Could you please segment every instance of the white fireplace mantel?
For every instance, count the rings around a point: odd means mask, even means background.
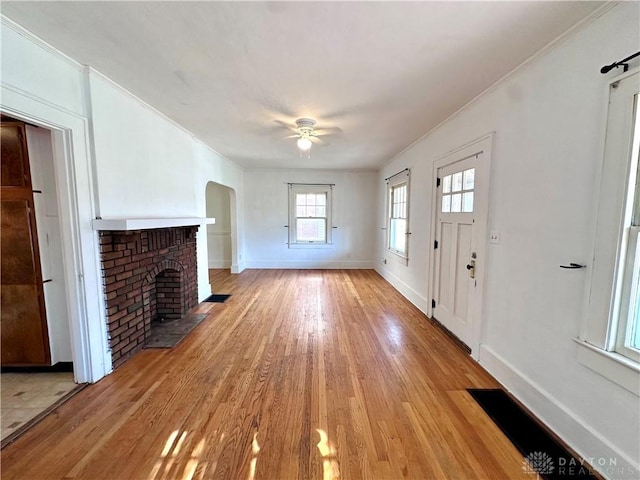
[[[166,228],[187,226],[198,225],[215,224],[215,218],[206,218],[202,217],[184,218],[119,218],[104,218],[92,220],[92,226],[94,230],[103,231],[128,231],[150,229]]]

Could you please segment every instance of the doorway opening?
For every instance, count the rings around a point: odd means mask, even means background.
[[[214,182],[209,182],[206,186],[206,214],[207,218],[215,218],[215,224],[211,224],[207,225],[207,241],[208,263],[209,269],[230,269],[232,264],[232,226],[231,203],[232,190],[229,188]]]
[[[68,273],[65,269],[59,201],[59,180],[55,173],[53,136],[50,130],[1,115],[2,148],[1,216],[2,220],[2,272],[0,285],[2,309],[0,315],[2,352],[0,380],[2,393],[2,446],[13,440],[52,408],[77,391],[73,370],[73,356],[67,285]]]
[[[237,231],[236,218],[236,197],[233,189],[214,182],[207,182],[205,194],[206,204],[206,218],[215,218],[215,224],[207,224],[207,244],[209,279],[211,286],[211,293],[220,293],[223,286],[214,284],[215,273],[223,270],[227,273],[238,265]]]

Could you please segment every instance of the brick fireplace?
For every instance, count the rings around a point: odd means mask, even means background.
[[[123,231],[99,231],[101,259],[106,304],[109,340],[114,368],[120,365],[142,348],[151,328],[153,320],[178,320],[191,308],[197,304],[197,278],[196,233],[199,226],[181,226],[177,227]]]

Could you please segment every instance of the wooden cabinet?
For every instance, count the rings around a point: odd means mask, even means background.
[[[36,226],[33,193],[30,173],[25,128],[23,123],[1,121],[0,126],[1,159],[0,214],[1,219],[0,252],[0,286],[1,362],[2,366],[50,365],[50,354],[42,278]]]

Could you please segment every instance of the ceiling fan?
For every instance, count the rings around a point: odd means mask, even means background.
[[[342,130],[336,127],[321,129],[315,129],[316,121],[310,118],[300,118],[295,121],[296,127],[289,126],[283,122],[277,122],[289,128],[295,132],[295,134],[284,138],[297,138],[296,143],[300,151],[300,154],[306,153],[308,158],[310,158],[310,149],[314,143],[320,143],[324,141],[319,137],[335,133],[342,132]]]
[[[314,130],[314,126],[316,125],[316,121],[312,119],[308,118],[300,118],[296,120],[296,129],[297,135],[291,137],[298,137],[297,144],[298,148],[303,152],[310,150],[312,145],[312,138],[317,140],[317,134]]]

